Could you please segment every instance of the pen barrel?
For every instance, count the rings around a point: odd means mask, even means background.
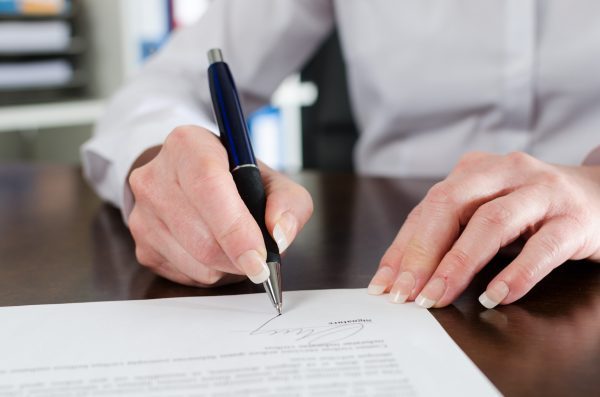
[[[263,236],[267,251],[267,262],[275,262],[280,263],[280,256],[277,244],[271,236],[266,226],[265,218],[266,202],[266,195],[260,172],[257,167],[242,167],[233,171],[232,174],[240,196],[244,202],[260,228]]]
[[[227,151],[229,159],[230,170],[233,170],[240,166],[247,165],[257,165],[250,141],[248,130],[232,75],[227,64],[223,61],[212,63],[209,67],[208,72],[209,84],[216,117],[220,132],[220,138]]]

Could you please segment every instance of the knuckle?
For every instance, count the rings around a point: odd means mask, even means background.
[[[168,147],[173,146],[187,145],[189,141],[193,138],[193,135],[199,133],[194,127],[187,125],[182,125],[184,126],[179,126],[173,129],[171,133],[167,137],[164,144]]]
[[[418,221],[420,217],[421,213],[422,210],[420,205],[411,210],[409,214],[407,216],[405,222],[407,224],[416,224]]]
[[[556,258],[561,254],[563,246],[562,240],[560,237],[553,234],[546,234],[539,237],[538,243],[540,250],[543,254],[549,260]]]
[[[516,276],[513,282],[521,287],[518,289],[523,289],[535,283],[537,276],[537,269],[533,266],[524,264],[516,267],[515,272]]]
[[[138,212],[134,210],[130,215],[129,220],[129,229],[132,236],[136,241],[140,240],[141,236],[145,236],[145,226],[141,218],[138,214]]]
[[[132,171],[128,179],[130,187],[135,198],[138,200],[145,196],[148,191],[147,187],[149,183],[148,179],[148,174],[145,170],[143,166]]]
[[[132,222],[130,219],[129,227],[130,233],[133,239],[136,243],[140,243],[141,241],[141,236],[143,236],[143,233],[142,228],[139,222]]]
[[[130,174],[128,178],[128,181],[130,185],[133,190],[140,184],[142,178],[141,173],[142,173],[141,168],[135,168]]]
[[[392,244],[387,250],[381,259],[379,267],[387,267],[392,269],[396,269],[400,264],[400,260],[402,257],[403,250],[395,244]]]
[[[475,165],[479,163],[480,160],[488,155],[487,153],[476,151],[472,151],[474,152],[470,152],[463,154],[457,163],[456,168],[458,170],[464,170],[469,169]]]
[[[559,188],[562,189],[568,188],[569,182],[565,176],[561,173],[557,172],[553,170],[546,170],[539,173],[539,182],[545,186],[549,187],[553,189]]]
[[[209,154],[214,153],[220,156],[224,155],[226,160],[226,151],[216,135],[205,129],[194,125],[183,125],[174,128],[165,140],[165,147],[169,150],[174,149],[178,151],[191,148],[200,150],[204,155],[199,157]]]
[[[313,214],[314,210],[314,205],[312,197],[308,190],[303,187],[298,185],[299,190],[298,193],[298,198],[299,196],[301,202],[304,204],[304,208],[307,214],[307,218],[308,218]]]
[[[413,238],[407,244],[406,249],[404,252],[406,258],[411,262],[417,263],[426,261],[425,259],[430,258],[430,251],[426,245],[421,241],[417,239]]]
[[[450,250],[446,255],[444,259],[447,265],[447,274],[452,275],[462,275],[466,274],[471,273],[474,267],[474,262],[472,258],[468,253],[461,249],[455,247]]]
[[[205,268],[205,270],[200,274],[198,276],[195,280],[197,282],[201,285],[207,287],[214,286],[222,280],[225,274],[215,269],[209,268]]]
[[[246,219],[243,215],[239,215],[233,219],[233,221],[221,230],[216,236],[217,241],[221,247],[235,247],[239,246],[243,239],[249,236],[249,233],[245,233],[246,226]]]
[[[211,264],[217,263],[220,257],[224,256],[223,250],[216,240],[212,238],[208,238],[196,242],[192,246],[194,251],[190,254],[194,257],[194,259],[200,263]]]
[[[227,171],[227,167],[225,167],[219,162],[214,161],[214,159],[208,159],[204,158],[199,160],[199,171],[188,180],[185,184],[185,190],[187,190],[200,199],[210,202],[217,200],[223,199],[222,193],[227,192],[226,185],[231,176]]]
[[[516,152],[512,152],[506,155],[505,158],[509,166],[514,167],[518,169],[526,168],[530,168],[537,165],[537,160],[532,156],[528,154],[523,152],[518,151]]]
[[[205,153],[201,158],[211,158],[217,161],[222,165],[223,162],[228,169],[228,159],[226,149],[220,141],[218,137],[208,131],[203,138],[201,146],[204,148],[203,153]]]
[[[564,248],[570,247],[574,247],[577,251],[591,245],[590,239],[597,234],[590,235],[589,231],[589,219],[594,219],[594,216],[589,209],[586,209],[574,214],[567,215],[560,217],[564,225],[562,232],[559,237]]]
[[[136,169],[132,172],[129,178],[129,182],[131,190],[136,202],[150,201],[157,191],[153,173],[149,166],[145,166]]]
[[[194,159],[194,166],[197,171],[194,176],[194,180],[191,181],[191,183],[201,187],[205,185],[209,185],[212,182],[222,181],[224,176],[230,176],[229,171],[229,166],[224,146],[220,145],[214,150],[206,151]]]
[[[149,268],[155,268],[160,264],[156,260],[155,256],[151,252],[151,251],[139,245],[135,249],[135,253],[137,261],[142,265]]]
[[[512,219],[513,213],[506,206],[501,203],[497,201],[493,201],[485,204],[480,207],[478,217],[483,224],[493,226],[499,226],[503,227]]]
[[[425,201],[431,204],[438,205],[455,205],[458,201],[458,196],[456,190],[452,186],[445,182],[439,182],[432,187],[428,192],[425,198]]]
[[[274,215],[288,213],[292,215],[294,220],[298,222],[297,226],[301,228],[307,222],[314,212],[314,205],[312,197],[306,188],[290,180],[282,175],[280,180],[274,181],[268,181],[265,187],[267,194],[267,222],[271,222],[275,220]]]
[[[223,162],[211,155],[207,155],[201,157],[197,159],[198,172],[197,177],[195,182],[200,184],[204,184],[210,181],[213,177],[218,176],[222,176],[226,170],[226,166]]]
[[[563,245],[560,237],[553,235],[545,235],[538,238],[535,249],[536,255],[534,256],[530,255],[528,260],[515,265],[516,280],[524,286],[532,286],[547,274],[556,264],[556,258],[560,256],[563,248]]]

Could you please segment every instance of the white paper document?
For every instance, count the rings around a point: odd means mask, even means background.
[[[310,396],[497,396],[498,391],[457,346],[428,311],[411,304],[397,305],[388,303],[383,296],[368,296],[364,290],[287,291],[284,295],[284,314],[276,317],[266,294],[30,306],[0,308],[0,396]]]

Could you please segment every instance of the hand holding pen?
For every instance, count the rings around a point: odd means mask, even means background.
[[[151,149],[139,158],[128,180],[136,201],[127,221],[136,243],[136,255],[139,262],[149,267],[156,273],[173,281],[188,285],[205,287],[240,281],[243,274],[256,283],[263,283],[267,277],[266,266],[267,252],[261,230],[241,198],[230,170],[227,152],[215,134],[203,128],[195,126],[181,126],[171,132],[162,146]],[[258,162],[266,195],[265,225],[282,253],[294,239],[312,214],[312,199],[306,190],[283,175]]]

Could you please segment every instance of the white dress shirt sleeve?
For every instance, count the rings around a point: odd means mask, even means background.
[[[133,197],[127,183],[127,177],[134,162],[147,149],[162,144],[168,134],[177,126],[191,124],[218,131],[213,119],[206,71],[208,66],[206,54],[210,48],[220,47],[235,77],[237,86],[246,111],[251,112],[268,101],[273,91],[286,76],[299,69],[330,31],[333,25],[333,8],[330,0],[304,0],[292,1],[270,0],[216,0],[198,23],[175,33],[167,45],[144,66],[140,74],[119,91],[111,101],[105,114],[96,126],[93,137],[82,146],[82,159],[85,177],[102,198],[121,208],[125,222],[133,206]]]

